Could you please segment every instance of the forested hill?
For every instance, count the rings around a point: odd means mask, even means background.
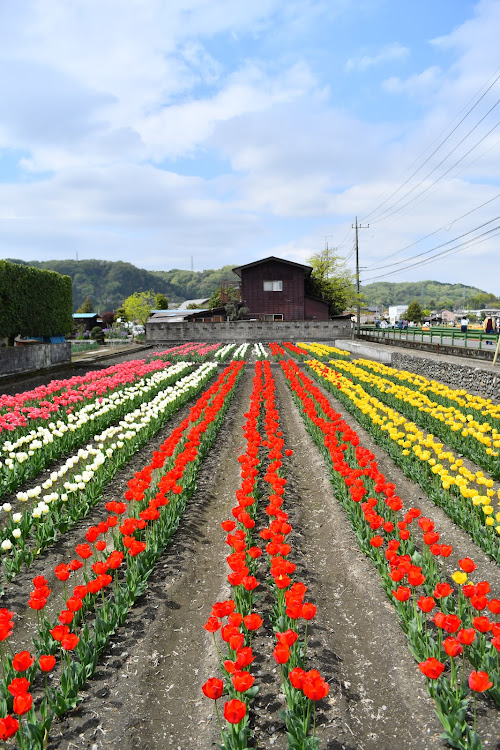
[[[108,310],[114,310],[122,305],[125,298],[137,291],[150,291],[166,294],[170,302],[178,302],[188,299],[208,297],[220,287],[221,281],[238,281],[237,277],[232,272],[232,266],[225,266],[220,269],[195,272],[175,269],[168,271],[149,271],[137,267],[132,264],[119,261],[77,260],[25,261],[13,259],[5,259],[11,262],[33,266],[43,269],[51,270],[70,276],[73,282],[73,305],[76,312],[87,296],[91,298],[95,311],[102,313]]]
[[[469,309],[477,309],[492,305],[496,306],[498,299],[496,295],[473,287],[461,284],[450,284],[427,280],[419,282],[403,282],[399,283],[379,282],[361,286],[361,291],[366,305],[386,308],[390,305],[409,304],[412,300],[417,300],[423,309],[452,309],[465,307]]]
[[[124,299],[136,291],[152,291],[165,294],[171,302],[207,297],[220,287],[221,281],[238,281],[237,277],[232,273],[232,266],[225,266],[216,270],[193,271],[175,269],[167,271],[149,271],[121,261],[79,260],[24,261],[13,259],[6,259],[13,262],[50,270],[71,276],[73,283],[73,294],[74,310],[80,307],[87,295],[91,298],[95,310],[101,313],[107,310],[113,310],[122,305]],[[474,287],[458,284],[449,284],[432,281],[396,283],[379,282],[360,287],[366,304],[387,307],[392,304],[407,304],[416,299],[423,308],[438,309],[450,309],[464,305],[472,309],[495,303],[496,297]]]

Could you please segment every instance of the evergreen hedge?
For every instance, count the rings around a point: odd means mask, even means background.
[[[8,337],[11,341],[16,335],[40,337],[39,336],[67,335],[73,329],[72,308],[72,282],[70,276],[64,276],[52,271],[48,271],[0,260],[0,338]]]

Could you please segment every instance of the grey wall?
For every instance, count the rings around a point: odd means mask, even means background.
[[[146,327],[147,342],[152,344],[194,341],[231,343],[285,341],[315,341],[333,344],[336,339],[350,339],[352,334],[352,324],[350,319],[328,321],[297,321],[289,322],[231,321],[219,323],[174,322],[147,322]]]
[[[428,378],[440,381],[455,388],[463,388],[469,391],[478,392],[482,397],[500,399],[500,366],[497,371],[489,369],[483,369],[479,366],[447,362],[445,357],[439,360],[422,357],[416,357],[404,353],[392,352],[392,366],[404,370],[423,375]]]
[[[33,371],[50,367],[59,363],[71,362],[71,346],[70,342],[56,344],[37,344],[4,348],[0,348],[0,375]]]

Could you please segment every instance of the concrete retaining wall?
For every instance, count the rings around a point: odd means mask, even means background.
[[[28,372],[48,368],[61,363],[71,362],[71,346],[70,341],[58,344],[37,344],[4,348],[0,348],[0,375]]]
[[[338,339],[350,339],[352,334],[352,321],[343,319],[330,321],[297,321],[289,322],[231,321],[219,323],[175,322],[147,322],[146,327],[147,342],[154,345],[166,343],[178,343],[190,341],[217,342],[230,343],[285,341],[314,341],[332,344]]]
[[[392,366],[392,351],[386,347],[367,343],[366,344],[358,340],[339,340],[335,345],[339,348],[349,351],[354,358],[362,358],[371,359],[384,364]]]
[[[480,349],[471,347],[446,345],[437,343],[435,344],[410,340],[366,334],[362,334],[356,341],[366,341],[374,343],[380,346],[394,346],[416,350],[425,351],[440,355],[440,354],[463,357],[475,360],[481,360],[491,362],[494,356],[494,347]]]
[[[482,368],[477,366],[447,362],[445,357],[441,360],[429,359],[422,357],[415,357],[408,354],[397,352],[392,352],[392,366],[404,370],[446,383],[452,387],[477,392],[484,397],[500,399],[500,369],[496,371]]]

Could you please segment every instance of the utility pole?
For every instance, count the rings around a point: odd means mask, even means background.
[[[360,292],[360,275],[359,256],[358,233],[358,229],[364,229],[369,228],[369,223],[365,226],[359,225],[358,226],[357,217],[355,219],[355,225],[352,225],[352,228],[355,228],[355,245],[356,267],[356,281],[357,303],[357,335],[360,336],[360,317],[361,313]]]

